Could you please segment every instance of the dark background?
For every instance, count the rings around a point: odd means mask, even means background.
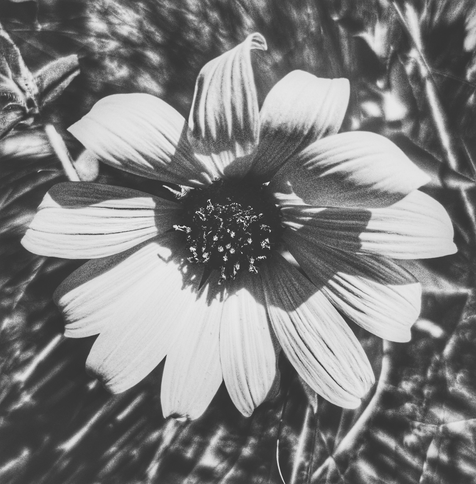
[[[269,0],[101,1],[58,0],[18,1],[0,0],[0,21],[33,73],[52,61],[73,54],[79,55],[80,73],[56,100],[43,107],[34,124],[4,133],[0,148],[0,483],[30,484],[247,483],[363,483],[476,483],[476,301],[474,297],[475,241],[475,190],[455,172],[474,179],[476,150],[475,93],[476,71],[476,9],[473,1],[296,0],[287,2]],[[412,265],[424,284],[423,310],[409,344],[388,344],[356,328],[380,381],[359,410],[344,411],[319,398],[317,414],[287,361],[281,361],[282,383],[278,397],[260,406],[250,418],[241,417],[222,388],[203,417],[191,423],[162,419],[159,397],[162,365],[134,388],[119,396],[110,396],[83,368],[93,339],[67,340],[62,337],[63,322],[51,299],[53,290],[80,262],[32,256],[19,243],[46,190],[66,177],[41,127],[53,123],[75,158],[81,149],[65,129],[87,112],[98,99],[116,92],[147,92],[163,98],[187,118],[197,73],[207,61],[234,46],[255,30],[265,35],[270,50],[254,58],[261,101],[271,85],[293,69],[302,69],[322,77],[349,77],[351,84],[351,100],[343,130],[372,130],[394,139],[416,163],[430,171],[434,182],[425,190],[444,204],[454,223],[458,255]],[[155,191],[157,184],[101,166],[98,176],[93,165],[77,165],[81,178]]]

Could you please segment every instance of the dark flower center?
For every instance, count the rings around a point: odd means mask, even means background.
[[[258,267],[277,246],[282,229],[279,210],[267,194],[264,186],[245,179],[240,180],[218,180],[205,189],[193,189],[180,200],[185,210],[181,225],[175,225],[174,229],[184,233],[189,254],[188,260],[193,263],[205,264],[211,269],[220,270],[220,282],[235,278],[240,271],[258,273]]]

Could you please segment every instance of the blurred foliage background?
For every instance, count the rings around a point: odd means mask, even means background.
[[[283,3],[272,0],[99,0],[93,3],[79,0],[0,0],[1,43],[0,80],[0,285],[0,480],[1,484],[269,483],[404,484],[471,483],[476,479],[476,301],[474,294],[476,196],[474,186],[476,147],[476,4],[471,0],[295,0]],[[318,406],[285,361],[281,361],[282,380],[279,395],[258,408],[250,419],[243,418],[233,407],[223,387],[203,417],[193,423],[162,419],[159,398],[161,366],[134,388],[121,395],[111,397],[83,368],[92,340],[67,340],[62,337],[63,323],[51,299],[54,288],[80,263],[35,256],[24,250],[19,242],[45,192],[54,184],[66,179],[58,157],[64,156],[45,133],[44,126],[54,126],[75,160],[82,149],[65,130],[103,96],[121,92],[146,92],[162,97],[187,117],[197,73],[206,62],[240,42],[251,32],[260,31],[268,40],[269,52],[253,57],[261,103],[271,85],[293,69],[302,69],[322,77],[348,77],[353,90],[343,130],[372,130],[391,138],[433,178],[426,190],[445,205],[454,223],[459,254],[430,262],[409,264],[424,284],[423,310],[409,344],[387,344],[355,327],[380,380],[359,410],[345,411],[319,399]],[[159,185],[80,158],[74,165],[80,178],[152,191],[161,190]]]

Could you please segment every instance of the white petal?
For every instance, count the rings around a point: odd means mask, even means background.
[[[270,390],[276,375],[276,356],[265,307],[264,296],[260,278],[248,274],[240,278],[240,283],[231,283],[228,291],[229,295],[225,301],[220,331],[220,354],[224,380],[232,401],[241,413],[246,416],[250,416],[255,408],[263,402]]]
[[[254,175],[268,181],[284,163],[293,155],[318,139],[335,134],[339,131],[347,108],[350,92],[348,79],[323,79],[302,71],[297,70],[288,74],[271,89],[265,100],[260,113],[260,140],[254,164],[251,170]]]
[[[110,324],[115,324],[111,317],[115,312],[118,302],[124,300],[129,290],[144,279],[156,262],[158,250],[155,242],[149,242],[139,247],[106,258],[90,260],[70,275],[57,289],[54,296],[55,301],[66,318],[65,336],[76,338],[91,336],[99,333]]]
[[[360,256],[350,252],[345,252],[309,242],[299,236],[299,232],[287,231],[284,235],[288,248],[306,274],[339,310],[365,329],[380,337],[391,341],[402,342],[409,341],[411,337],[410,328],[419,316],[421,304],[421,286],[412,275],[390,259],[378,257]]]
[[[345,322],[321,291],[280,256],[276,256],[273,260],[263,265],[261,271],[263,278],[267,306],[272,326],[286,356],[304,381],[316,392],[334,404],[347,408],[355,408],[375,380],[368,360],[359,342]]]
[[[193,305],[187,309],[187,316],[182,325],[178,340],[169,351],[166,360],[161,389],[161,400],[164,417],[172,415],[187,417],[193,419],[198,418],[207,408],[222,382],[222,374],[219,351],[219,338],[220,324],[223,306],[221,296],[216,290],[217,281],[215,278],[203,288]]]
[[[187,127],[184,118],[172,107],[160,99],[147,94],[135,93],[133,94],[117,94],[106,97],[97,102],[89,113],[69,128],[70,132],[92,153],[105,163],[133,174],[184,185],[197,186],[210,183],[215,174],[194,157],[186,135]]]
[[[428,195],[418,191],[414,191],[402,200],[389,207],[365,210],[357,209],[318,208],[294,204],[292,199],[281,200],[283,217],[283,224],[299,231],[300,235],[318,244],[337,248],[343,251],[386,256],[397,259],[417,259],[439,257],[454,253],[457,249],[453,241],[453,229],[451,221],[441,204]]]
[[[26,249],[40,255],[76,259],[100,258],[124,251],[170,229],[177,218],[180,208],[177,203],[127,188],[90,183],[62,183],[53,187],[45,196],[22,242]]]
[[[308,204],[321,206],[358,207],[370,208],[387,206],[393,204],[429,181],[429,177],[412,163],[400,149],[388,139],[374,133],[354,131],[335,135],[317,141],[291,159],[276,175],[271,182],[272,191],[293,194]]]
[[[197,79],[192,107],[189,120],[192,141],[196,152],[210,156],[220,173],[244,174],[249,166],[248,156],[256,146],[259,133],[259,112],[257,96],[250,56],[251,49],[266,50],[266,40],[259,34],[255,33],[248,36],[243,43],[206,64],[202,69]],[[236,158],[240,158],[231,167],[229,166]]]
[[[155,368],[175,344],[183,324],[187,323],[187,317],[192,313],[202,272],[196,266],[188,267],[188,271],[181,267],[182,257],[170,256],[170,250],[151,242],[148,257],[149,269],[143,270],[139,280],[131,273],[133,280],[122,294],[114,300],[113,310],[109,314],[103,313],[107,320],[92,348],[86,363],[87,368],[100,377],[109,390],[115,393],[123,392],[140,381]],[[177,241],[176,233],[166,238],[172,247]],[[112,270],[106,277],[111,284],[117,283],[112,279]],[[109,287],[105,286],[103,290],[107,295]]]

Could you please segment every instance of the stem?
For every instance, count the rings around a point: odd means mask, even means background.
[[[431,116],[438,133],[443,148],[446,154],[450,168],[457,171],[457,158],[451,137],[449,133],[448,124],[445,113],[438,96],[435,81],[432,75],[432,71],[426,60],[424,49],[420,33],[419,21],[413,5],[405,4],[405,14],[395,2],[391,2],[399,18],[402,25],[409,35],[418,54],[415,59],[419,70],[420,76],[424,84],[424,89]]]
[[[369,403],[348,433],[344,437],[339,443],[332,455],[327,458],[324,462],[315,472],[312,478],[311,482],[317,482],[329,470],[329,466],[336,462],[340,458],[344,455],[348,459],[351,454],[352,450],[356,448],[363,434],[380,402],[381,395],[384,393],[385,389],[391,369],[391,344],[387,341],[383,339],[383,353],[381,370],[376,390]]]
[[[56,130],[52,124],[47,124],[44,126],[44,130],[47,136],[48,140],[56,155],[60,161],[63,167],[65,173],[67,177],[70,181],[80,181],[80,178],[72,162],[72,160],[65,143],[63,139]]]

